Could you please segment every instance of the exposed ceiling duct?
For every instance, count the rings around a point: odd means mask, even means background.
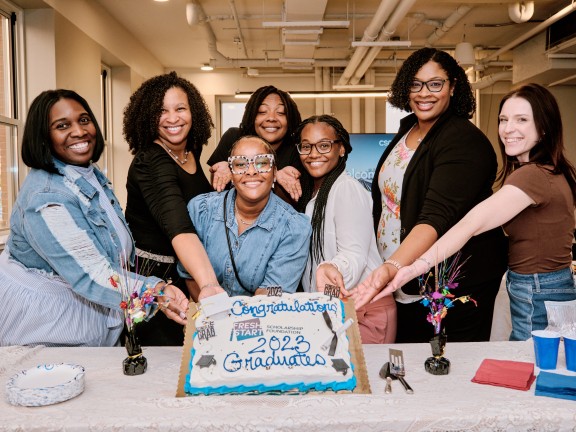
[[[432,46],[458,23],[472,8],[472,7],[464,5],[460,5],[444,22],[441,27],[436,28],[434,32],[427,38],[427,45]]]
[[[337,79],[336,87],[344,88],[359,85],[370,68],[392,68],[396,70],[411,50],[405,51],[407,55],[397,59],[396,54],[385,59],[377,59],[383,47],[392,42],[393,36],[398,34],[398,25],[407,17],[413,21],[409,28],[403,27],[400,32],[409,36],[423,25],[432,25],[436,27],[432,33],[422,36],[414,44],[415,38],[409,41],[414,49],[418,49],[418,45],[442,45],[438,43],[473,9],[473,3],[459,5],[444,21],[427,19],[424,13],[410,13],[417,0],[381,0],[375,13],[371,16],[359,42],[351,41],[349,48],[353,53],[349,56],[323,58],[317,55],[318,47],[322,46],[321,38],[326,36],[325,27],[320,24],[332,22],[326,14],[327,0],[315,1],[312,9],[306,5],[311,0],[285,0],[280,21],[276,22],[282,43],[282,51],[276,56],[260,58],[250,58],[247,49],[242,32],[241,23],[247,19],[255,19],[255,15],[239,16],[236,10],[236,0],[229,0],[229,5],[233,15],[225,16],[221,15],[207,16],[200,0],[190,0],[186,7],[186,17],[189,25],[196,25],[204,30],[206,43],[210,56],[210,65],[219,68],[246,68],[263,70],[268,69],[298,70],[311,72],[316,68],[343,68],[343,73]],[[461,64],[465,67],[474,66],[477,71],[489,71],[501,54],[513,49],[576,9],[576,1],[572,3],[526,33],[487,56],[472,63],[471,57]],[[235,20],[235,42],[242,44],[244,57],[231,58],[221,53],[218,49],[217,38],[211,23],[223,20]],[[320,27],[312,28],[302,27],[302,23],[318,22]],[[332,15],[332,19],[340,19],[349,18],[342,15]],[[368,18],[365,14],[351,16],[355,19],[362,15],[363,19]],[[523,6],[530,8],[529,2],[519,2]],[[380,46],[370,46],[371,42]],[[263,20],[270,17],[262,15]],[[250,28],[244,24],[246,31]],[[443,47],[440,49],[455,49]]]
[[[384,41],[389,40],[396,31],[397,27],[406,16],[416,0],[400,0],[400,1],[383,27],[377,40],[380,41]],[[353,85],[358,84],[366,72],[372,65],[375,59],[382,49],[381,47],[371,47],[368,52],[360,64],[354,72],[353,76],[349,83]],[[382,0],[383,2],[387,2],[387,0]]]

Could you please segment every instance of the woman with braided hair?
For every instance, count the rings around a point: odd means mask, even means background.
[[[296,145],[304,170],[301,177],[302,195],[297,207],[312,219],[312,238],[309,256],[302,280],[304,291],[324,291],[326,284],[338,286],[343,296],[349,295],[347,289],[355,286],[381,264],[371,220],[372,205],[370,195],[362,185],[345,172],[347,156],[352,150],[348,132],[335,117],[327,115],[311,116],[302,122],[295,133]],[[393,298],[385,297],[379,300],[368,304],[357,311],[362,343],[394,343],[396,328],[396,306]]]

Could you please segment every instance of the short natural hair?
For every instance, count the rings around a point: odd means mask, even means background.
[[[198,159],[202,150],[202,146],[206,144],[211,135],[214,125],[205,101],[196,87],[189,81],[180,77],[174,72],[153,77],[143,83],[131,97],[129,103],[124,111],[123,128],[123,133],[132,155],[141,150],[154,145],[154,140],[158,138],[158,127],[165,94],[169,89],[174,87],[181,88],[187,95],[192,118],[192,126],[187,138],[186,149],[192,152]]]
[[[410,88],[416,74],[424,65],[430,61],[436,62],[447,73],[449,81],[454,87],[453,95],[450,100],[450,107],[457,116],[465,118],[471,118],[476,108],[476,104],[470,84],[465,72],[452,56],[445,52],[434,48],[422,48],[411,54],[403,63],[391,87],[388,102],[395,107],[408,112],[412,111],[409,105]]]
[[[235,148],[242,142],[249,140],[255,140],[261,143],[266,149],[267,153],[271,154],[275,157],[276,157],[276,153],[270,144],[264,139],[256,135],[247,135],[241,137],[235,141],[231,147],[230,152],[230,156],[234,152]]]
[[[95,117],[89,105],[86,100],[73,90],[61,89],[48,90],[41,93],[35,98],[29,108],[24,128],[21,153],[23,162],[29,167],[55,173],[57,172],[53,159],[54,159],[52,141],[50,135],[50,123],[49,118],[52,107],[59,101],[63,99],[69,99],[78,102],[88,114],[96,129],[96,141],[92,159],[94,162],[98,161],[104,149],[104,139]]]

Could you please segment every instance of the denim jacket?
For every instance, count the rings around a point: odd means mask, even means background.
[[[311,226],[309,218],[305,215],[297,212],[289,205],[272,193],[267,204],[257,220],[239,236],[238,227],[234,213],[236,190],[232,188],[227,197],[227,206],[226,227],[224,227],[223,207],[225,192],[214,192],[197,196],[188,203],[188,210],[199,237],[206,250],[217,277],[222,286],[231,296],[242,295],[252,296],[258,287],[281,286],[285,292],[295,292],[307,261],[311,234]],[[236,280],[229,251],[225,229],[228,230],[234,260],[242,283],[249,291],[244,290]]]
[[[112,224],[99,202],[99,192],[77,172],[64,163],[54,159],[58,174],[32,168],[26,178],[18,195],[10,220],[11,228],[7,246],[11,258],[29,269],[67,282],[76,293],[92,302],[113,309],[119,309],[121,300],[120,289],[123,284],[133,284],[137,280],[153,287],[161,280],[155,277],[143,279],[122,269],[121,247],[117,233],[112,228]],[[127,226],[121,208],[108,180],[95,166],[94,172],[120,219]],[[133,264],[135,255],[133,251],[131,256],[126,258]]]

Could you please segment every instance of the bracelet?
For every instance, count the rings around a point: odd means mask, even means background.
[[[338,265],[330,261],[322,261],[322,262],[318,264],[317,269],[322,265],[325,264],[329,264],[333,266],[339,271],[340,271]]]
[[[385,264],[389,264],[393,266],[398,270],[400,270],[403,266],[398,262],[394,260],[390,259],[387,260],[383,263]]]
[[[220,284],[217,282],[211,282],[206,284],[201,287],[200,286],[200,291],[201,291],[206,288],[215,287],[220,287]]]
[[[415,260],[416,261],[423,261],[427,264],[428,268],[428,270],[432,268],[432,264],[425,258],[424,257],[420,257]]]

